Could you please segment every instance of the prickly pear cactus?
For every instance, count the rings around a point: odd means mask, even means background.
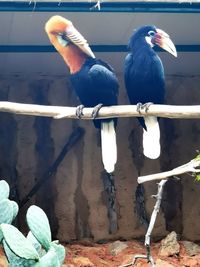
[[[28,209],[26,217],[29,228],[34,236],[44,248],[47,252],[49,250],[51,241],[51,232],[49,223],[48,219],[46,215],[42,209],[34,205],[33,205]]]
[[[15,218],[17,214],[19,209],[17,203],[8,199],[10,190],[9,187],[8,183],[4,180],[1,180],[0,183],[0,224],[5,223],[6,223],[10,224]]]
[[[0,241],[3,245],[6,256],[9,263],[7,267],[59,267],[63,264],[65,257],[65,248],[56,241],[52,241],[50,227],[48,219],[46,215],[42,209],[34,205],[33,205],[28,209],[26,217],[27,221],[30,231],[26,237],[15,227],[11,224],[17,215],[19,209],[17,203],[8,199],[10,190],[9,191],[9,186],[6,181],[2,180],[0,182]]]
[[[34,260],[29,260],[18,257],[14,252],[10,249],[5,240],[4,239],[3,244],[5,253],[9,263],[8,267],[34,267],[37,262]]]
[[[0,180],[0,201],[4,199],[8,199],[10,191],[8,183],[4,180]]]
[[[64,246],[61,245],[57,242],[59,241],[55,241],[51,242],[51,247],[53,247],[56,253],[60,264],[59,266],[63,266],[62,265],[64,262],[65,256],[66,254]]]
[[[19,257],[30,260],[34,260],[38,261],[39,260],[39,256],[37,252],[30,241],[15,227],[11,225],[7,224],[1,224],[0,228],[3,233],[3,234],[5,241],[11,250]]]

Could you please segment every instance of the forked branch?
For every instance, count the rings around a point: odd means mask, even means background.
[[[146,255],[138,254],[134,255],[133,258],[132,262],[131,262],[127,264],[119,266],[121,267],[125,267],[134,266],[137,260],[140,259],[146,259],[148,263],[149,263],[151,267],[155,267],[156,266],[153,259],[151,255],[150,247],[151,235],[152,232],[156,221],[157,215],[159,211],[161,203],[163,191],[163,188],[167,180],[163,180],[159,182],[158,186],[158,190],[157,194],[158,195],[152,196],[156,198],[156,202],[153,210],[148,228],[146,233],[145,238]]]
[[[200,158],[198,157],[194,159],[185,164],[173,169],[169,171],[159,173],[150,175],[143,176],[139,176],[137,181],[138,181],[139,184],[150,181],[155,180],[165,179],[171,177],[179,175],[185,173],[200,173],[200,169],[197,167],[200,167]]]

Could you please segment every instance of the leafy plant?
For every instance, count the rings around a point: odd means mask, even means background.
[[[194,173],[195,179],[196,181],[200,181],[200,174],[196,173]],[[200,152],[198,149],[197,152],[198,153],[195,159],[195,160],[200,161]],[[200,163],[197,167],[198,170],[200,167]]]
[[[65,256],[65,248],[59,244],[59,241],[52,241],[51,232],[48,218],[42,209],[34,205],[30,206],[27,212],[26,217],[27,223],[29,227],[30,231],[26,237],[15,227],[11,224],[17,214],[19,209],[17,203],[8,199],[9,195],[9,186],[6,181],[2,180],[0,182],[0,241],[3,245],[4,250],[10,267],[59,267],[63,264]]]

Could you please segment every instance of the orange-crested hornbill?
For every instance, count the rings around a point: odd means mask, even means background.
[[[143,26],[137,29],[130,38],[128,47],[130,52],[125,59],[125,69],[124,74],[125,84],[130,103],[133,104],[137,104],[139,112],[143,108],[147,110],[151,103],[158,104],[164,104],[165,86],[165,82],[164,69],[161,60],[153,48],[156,44],[176,57],[177,55],[176,49],[168,34],[152,25],[149,26]],[[138,118],[143,128],[143,152],[146,157],[153,159],[158,158],[160,154],[160,131],[157,117],[151,116],[146,116],[143,118]]]
[[[69,68],[70,72],[70,79],[73,87],[82,105],[77,108],[77,115],[81,116],[83,107],[94,107],[93,117],[94,119],[102,105],[109,106],[117,104],[118,90],[118,81],[111,67],[106,63],[99,59],[96,59],[86,40],[73,25],[72,22],[60,16],[57,15],[50,18],[45,25],[45,29],[50,40],[53,45],[62,57]],[[95,127],[101,129],[102,162],[107,173],[113,173],[117,158],[117,152],[115,128],[117,120],[116,119],[110,119],[94,120]]]
[[[45,29],[50,40],[53,45],[62,57],[69,68],[71,84],[76,93],[79,98],[81,105],[77,107],[77,116],[81,118],[83,107],[94,107],[93,118],[95,118],[102,105],[108,106],[117,105],[118,89],[118,80],[112,68],[106,63],[99,59],[96,59],[95,56],[84,37],[79,33],[73,25],[72,22],[60,16],[57,15],[50,18],[45,25]],[[104,167],[108,175],[103,176],[104,187],[108,197],[108,215],[110,223],[109,230],[110,234],[116,232],[118,228],[116,206],[115,186],[114,183],[113,174],[117,158],[117,154],[116,135],[115,131],[117,120],[115,117],[112,119],[108,119],[94,120],[95,127],[101,130],[101,137],[102,159]]]

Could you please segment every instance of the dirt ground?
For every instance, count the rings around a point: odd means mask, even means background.
[[[111,243],[103,244],[82,243],[76,244],[66,245],[68,252],[65,262],[65,267],[88,267],[92,266],[99,267],[107,267],[105,266],[114,267],[118,267],[124,264],[124,265],[131,262],[134,254],[144,254],[145,252],[144,246],[142,242],[134,241],[129,241],[125,243],[129,246],[117,255],[113,256],[110,252],[109,248]],[[187,254],[184,247],[180,241],[180,254],[172,257],[159,257],[158,254],[159,254],[160,242],[152,244],[152,255],[155,262],[157,259],[157,267],[179,267],[177,266],[185,267],[196,267],[200,266],[200,254],[192,257]],[[146,267],[150,266],[146,261],[142,259],[138,259],[134,266],[141,267]],[[172,265],[166,265],[167,263]]]
[[[129,246],[117,255],[112,255],[110,247],[113,242],[111,242],[104,244],[97,244],[86,241],[85,242],[69,244],[65,245],[67,253],[65,261],[62,267],[118,267],[124,264],[124,265],[131,262],[134,254],[144,254],[145,252],[144,246],[142,242],[136,241],[130,241],[124,242]],[[192,256],[187,255],[186,251],[182,243],[183,242],[179,242],[180,246],[180,254],[172,257],[158,257],[159,253],[160,243],[152,243],[152,255],[157,264],[156,263],[156,267],[196,267],[200,266],[200,254],[192,257]],[[0,267],[7,267],[7,262],[3,250],[0,247]],[[131,265],[129,266],[143,267],[147,267],[151,266],[143,259],[138,259],[135,265]]]

